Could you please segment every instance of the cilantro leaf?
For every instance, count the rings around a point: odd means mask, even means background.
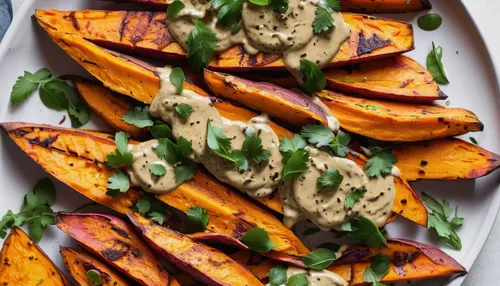
[[[309,143],[315,145],[316,147],[320,147],[328,145],[334,140],[334,134],[327,126],[316,124],[311,125],[307,125],[302,127],[301,137],[307,139]]]
[[[183,182],[191,180],[191,179],[194,175],[196,171],[197,164],[191,161],[185,161],[181,164],[176,166],[175,165],[174,172],[176,179],[176,183],[179,184],[183,183]]]
[[[110,177],[108,179],[107,189],[115,192],[107,192],[108,195],[113,196],[121,194],[127,192],[130,188],[130,180],[127,174],[122,171],[118,171],[118,172],[114,174]]]
[[[331,13],[340,11],[341,5],[340,0],[320,0],[320,6],[325,8],[326,9]]]
[[[193,111],[192,107],[190,105],[183,103],[179,104],[175,107],[176,114],[178,115],[182,118],[186,119]]]
[[[170,82],[176,87],[177,91],[178,95],[179,94],[183,91],[185,77],[183,71],[180,67],[176,67],[171,70],[169,77]]]
[[[187,216],[188,220],[191,225],[191,229],[195,231],[193,232],[203,232],[208,223],[209,219],[209,215],[207,211],[201,207],[195,206],[188,209]]]
[[[89,122],[90,118],[91,112],[89,108],[84,102],[80,102],[80,103],[75,105],[71,102],[69,102],[68,107],[68,114],[71,121],[71,126],[74,128],[78,128],[84,125]]]
[[[212,0],[212,5],[217,11],[218,9],[217,16],[218,22],[225,26],[230,26],[231,24],[240,22],[242,17],[243,0]]]
[[[157,162],[150,164],[149,169],[152,174],[157,176],[161,176],[165,175],[167,171],[166,170],[165,166],[161,163]]]
[[[47,81],[42,83],[39,90],[40,98],[43,104],[47,107],[54,110],[63,110],[68,108],[68,101],[66,98],[65,94],[61,88],[61,85],[69,86],[65,81],[59,80],[53,80]]]
[[[48,69],[43,68],[43,69],[38,70],[35,74],[25,71],[23,76],[18,77],[18,78],[12,89],[10,97],[10,101],[15,104],[21,102],[27,98],[38,86],[38,84],[43,82],[51,78],[52,74]]]
[[[469,139],[473,144],[478,145],[478,142],[474,137],[470,136]]]
[[[330,30],[334,26],[334,22],[333,15],[326,8],[319,6],[316,9],[315,14],[315,18],[313,22],[313,32],[316,34]]]
[[[295,134],[293,138],[293,139],[287,136],[282,137],[280,140],[280,147],[279,145],[280,152],[283,158],[283,163],[286,163],[291,156],[297,151],[306,147],[307,143],[302,137],[296,134]]]
[[[50,206],[54,204],[56,196],[55,189],[54,185],[50,179],[45,178],[39,180],[34,187],[32,192],[28,192],[25,197],[25,204],[23,208],[23,211],[29,210],[33,210],[37,207],[41,205],[48,205]]]
[[[365,165],[365,170],[370,177],[375,177],[384,176],[391,173],[393,166],[397,162],[397,158],[393,155],[391,149],[387,148],[373,147],[370,150],[371,156],[368,160]]]
[[[210,27],[205,26],[199,19],[194,27],[191,31],[189,35],[187,44],[189,48],[187,53],[188,61],[190,68],[194,71],[200,71],[202,68],[207,66],[211,60],[215,50],[217,46],[217,41],[216,34],[212,31]]]
[[[167,216],[163,213],[155,211],[151,212],[148,215],[149,218],[154,221],[160,225],[163,225],[166,217]]]
[[[233,35],[237,34],[241,29],[241,25],[239,23],[234,25],[233,25],[230,30]]]
[[[272,286],[279,286],[283,284],[287,281],[287,276],[286,271],[287,273],[287,268],[283,265],[278,265],[274,267],[269,271],[269,284]]]
[[[103,281],[101,275],[97,270],[91,269],[87,271],[87,279],[90,285],[93,286],[99,286],[103,285]]]
[[[180,11],[181,11],[185,8],[185,4],[178,0],[176,0],[167,6],[167,18],[168,20],[172,20],[176,18]]]
[[[286,285],[287,286],[308,286],[309,284],[309,282],[305,273],[300,273],[290,276]]]
[[[269,234],[263,229],[259,227],[255,227],[246,232],[244,236],[239,240],[244,244],[251,250],[260,253],[264,253],[268,252],[276,246],[276,244],[272,243],[270,239]]]
[[[356,203],[364,196],[367,191],[366,189],[357,189],[355,190],[350,192],[346,198],[344,206],[345,206],[345,208],[351,209],[353,208],[355,203]]]
[[[269,0],[269,5],[275,10],[279,13],[282,14],[286,12],[288,8],[289,4],[289,0]]]
[[[336,258],[336,253],[331,250],[327,249],[323,249],[319,248],[321,249],[316,249],[312,251],[308,254],[302,258],[303,263],[309,268],[313,269],[314,270],[322,270],[326,268],[331,265]]]
[[[182,136],[177,139],[176,150],[175,148],[176,153],[181,160],[183,159],[187,159],[191,154],[193,150],[192,149],[192,143]]]
[[[116,148],[115,153],[109,154],[107,156],[107,165],[112,168],[117,168],[131,165],[133,161],[133,157],[132,153],[128,152],[128,139],[129,137],[127,133],[123,132],[116,132],[115,137]]]
[[[250,3],[260,6],[265,6],[269,5],[269,1],[267,0],[249,0]]]
[[[389,271],[390,263],[390,257],[385,254],[378,254],[371,259],[371,266],[366,268],[363,274],[363,278],[365,282],[372,282],[374,286],[380,286],[385,285],[379,282],[381,280],[386,276]]]
[[[127,133],[120,131],[115,134],[115,141],[116,147],[119,152],[123,153],[127,152],[128,148],[128,144],[129,136]]]
[[[372,285],[375,286],[385,286],[385,284],[379,282],[377,279],[376,275],[370,267],[367,267],[364,272],[363,275],[363,280],[366,282],[372,282]]]
[[[436,82],[440,84],[447,84],[450,82],[449,81],[444,70],[442,59],[443,54],[442,47],[437,47],[437,49],[433,41],[432,43],[432,49],[430,53],[428,55],[426,61],[426,65],[428,70],[431,74]]]
[[[140,214],[145,215],[150,211],[151,207],[150,197],[141,197],[137,202],[135,206],[137,210]]]
[[[161,121],[156,121],[150,131],[152,136],[157,139],[164,138],[171,138],[172,136],[172,132],[170,126],[166,124]]]
[[[249,166],[249,162],[246,155],[240,150],[232,150],[231,155],[235,158],[237,162],[236,164],[240,172],[244,172],[244,171],[248,170]]]
[[[351,140],[351,138],[349,134],[339,130],[336,135],[335,140],[330,143],[330,147],[335,155],[340,156],[338,157],[343,157],[347,156],[349,152],[349,148],[348,146]]]
[[[343,176],[337,169],[328,169],[319,177],[317,179],[318,184],[323,188],[328,188],[333,189],[339,187],[342,182],[344,177]]]
[[[215,153],[221,157],[233,162],[238,163],[237,158],[231,154],[231,139],[226,136],[223,132],[221,128],[217,126],[212,126],[211,121],[207,119],[207,131],[208,129],[207,137],[207,143],[210,149]]]
[[[141,128],[150,127],[154,125],[154,122],[153,122],[149,112],[149,107],[147,106],[142,107],[138,106],[135,106],[127,111],[127,112],[123,117],[123,121],[127,123],[135,126]]]
[[[258,163],[268,160],[271,155],[271,153],[269,150],[263,149],[262,140],[259,136],[254,134],[249,136],[247,135],[242,145],[242,151],[249,160]]]
[[[307,161],[308,163],[309,154],[306,150],[302,149],[300,149],[293,153],[287,161],[283,167],[282,174],[282,179],[284,180],[290,178],[296,177],[297,176],[301,173],[307,171],[309,167],[308,168]]]
[[[361,216],[359,219],[355,219],[343,224],[342,226],[342,230],[347,231],[347,236],[349,239],[362,241],[367,244],[374,247],[379,249],[383,246],[387,246],[387,241],[380,231],[372,221],[365,217]]]
[[[144,196],[136,203],[135,208],[138,212],[156,222],[161,225],[163,225],[164,221],[167,216],[167,214],[164,203],[157,199],[153,196]]]
[[[318,66],[314,63],[306,59],[301,59],[300,64],[300,71],[303,75],[303,82],[302,87],[305,92],[310,95],[316,92],[320,91],[324,89],[326,85],[326,77]]]

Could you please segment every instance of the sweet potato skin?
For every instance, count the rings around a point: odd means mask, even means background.
[[[185,58],[185,53],[182,48],[169,33],[165,23],[166,13],[128,11],[106,11],[86,10],[69,12],[52,10],[36,10],[35,16],[40,24],[47,30],[51,29],[55,31],[80,36],[105,47],[135,53],[156,59],[170,61],[178,61]],[[413,30],[411,24],[396,21],[377,18],[359,14],[343,13],[343,18],[351,27],[351,36],[341,47],[339,52],[330,63],[329,66],[340,66],[404,53],[414,48]],[[234,46],[215,57],[209,65],[213,69],[227,70],[274,69],[284,70],[284,64],[279,55],[267,54],[260,53],[253,56],[246,54],[241,46]]]
[[[114,216],[99,214],[69,213],[61,212],[57,214],[57,220],[56,225],[64,232],[72,237],[83,245],[85,249],[94,254],[121,271],[121,272],[142,285],[173,285],[173,279],[154,256],[152,252],[148,248],[135,233],[131,227],[122,220]]]
[[[478,146],[456,138],[445,138],[445,139],[397,145],[393,148],[393,152],[398,158],[396,165],[404,175],[406,179],[411,181],[425,179],[449,180],[460,179],[472,179],[481,177],[487,175],[500,167],[500,155],[488,151]]]
[[[74,248],[60,246],[60,252],[66,268],[75,282],[80,286],[92,286],[87,277],[87,272],[90,270],[94,270],[100,273],[103,283],[102,285],[109,286],[125,286],[133,284],[113,269],[99,260],[95,257],[81,250],[78,250]]]
[[[128,217],[147,243],[158,253],[164,258],[185,272],[190,274],[205,285],[221,286],[222,285],[263,285],[252,273],[223,253],[213,248],[197,242],[177,232],[154,223],[137,213],[127,213]]]
[[[17,227],[13,227],[4,242],[1,251],[0,276],[0,282],[3,285],[40,285],[69,286],[71,285],[59,269],[53,263],[49,258],[29,237],[24,231]]]
[[[411,142],[449,137],[463,134],[474,131],[482,131],[484,127],[475,114],[467,110],[459,108],[447,108],[435,105],[422,105],[376,100],[363,99],[325,90],[317,94],[333,113],[344,129],[374,139],[392,142]]]

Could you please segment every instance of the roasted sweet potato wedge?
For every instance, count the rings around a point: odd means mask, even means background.
[[[422,279],[465,274],[467,271],[459,263],[442,251],[432,246],[414,241],[403,239],[391,239],[387,239],[388,245],[380,250],[366,246],[353,246],[342,254],[327,270],[331,271],[339,275],[352,286],[356,286],[367,285],[363,278],[363,273],[366,268],[370,266],[370,259],[376,255],[382,253],[388,255],[391,261],[390,268],[388,273],[381,282],[386,283],[417,279]],[[265,280],[269,274],[269,270],[277,264],[277,262],[256,254],[244,251],[240,251],[231,255],[232,258],[244,265],[261,280]]]
[[[447,108],[435,105],[422,105],[363,99],[325,90],[317,94],[333,113],[339,121],[341,126],[348,131],[379,140],[395,142],[410,142],[450,137],[476,131],[482,131],[484,127],[475,114],[470,111],[459,108]]]
[[[64,232],[69,235],[82,244],[85,249],[99,257],[126,275],[133,280],[143,285],[179,285],[160,264],[151,251],[142,241],[128,224],[124,221],[114,216],[101,214],[69,213],[61,212],[57,214],[57,220],[56,225]]]
[[[84,251],[69,247],[64,247],[60,246],[60,252],[65,265],[69,273],[78,286],[93,286],[92,283],[88,280],[87,273],[88,271],[93,270],[100,274],[102,279],[103,285],[108,286],[127,286],[133,283],[95,257]]]
[[[396,164],[404,174],[406,180],[434,179],[443,180],[466,179],[471,179],[484,176],[494,171],[500,167],[500,155],[488,151],[478,146],[456,138],[449,138],[444,139],[398,145],[393,148],[393,153],[397,156],[398,160]]]
[[[165,24],[165,12],[109,11],[83,10],[70,12],[53,10],[37,10],[35,16],[40,24],[47,30],[69,34],[85,38],[107,48],[136,53],[151,58],[176,62],[185,58],[185,52],[170,34]],[[351,37],[341,47],[334,59],[330,62],[329,66],[339,66],[381,58],[403,53],[413,49],[414,45],[413,32],[411,24],[359,14],[343,13],[343,18],[351,27]],[[209,66],[216,69],[227,70],[273,69],[285,70],[284,64],[279,55],[263,54],[247,55],[241,46],[233,46],[213,59]]]
[[[115,146],[114,140],[104,133],[93,132],[34,124],[14,123],[7,123],[2,126],[16,144],[49,173],[64,183],[90,199],[107,206],[121,213],[128,213],[143,193],[141,189],[132,189],[119,197],[111,197],[105,194],[108,179],[115,171],[104,166],[106,155],[114,152]],[[198,206],[207,210],[211,217],[207,229],[212,232],[226,234],[236,239],[242,238],[246,231],[257,226],[264,228],[269,234],[272,240],[277,246],[274,250],[297,256],[305,256],[309,251],[302,242],[273,215],[247,198],[242,194],[227,187],[211,176],[199,170],[192,180],[183,184],[174,190],[157,196],[157,198],[172,207],[186,213],[190,207]]]
[[[233,260],[221,251],[197,242],[173,230],[161,226],[151,221],[136,213],[127,213],[128,217],[147,243],[160,255],[165,259],[175,265],[181,270],[191,275],[196,279],[206,285],[220,286],[223,285],[263,285],[252,273]]]
[[[44,252],[30,238],[24,231],[17,227],[13,227],[4,242],[1,251],[0,276],[0,281],[1,285],[26,285],[69,286],[71,285],[61,272]]]

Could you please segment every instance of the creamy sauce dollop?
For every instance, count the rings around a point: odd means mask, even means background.
[[[243,4],[241,25],[242,29],[235,34],[231,33],[230,28],[217,23],[217,12],[213,8],[209,0],[181,0],[186,6],[175,19],[167,20],[169,30],[175,39],[182,45],[184,49],[188,50],[187,41],[190,33],[199,18],[217,34],[217,45],[216,52],[221,52],[236,44],[241,44],[249,55],[261,52],[276,54],[281,54],[286,67],[297,79],[302,84],[302,75],[300,71],[300,59],[306,59],[312,61],[321,68],[330,62],[337,53],[341,45],[350,37],[350,27],[344,21],[342,15],[338,12],[332,13],[334,21],[334,27],[325,32],[313,34],[313,25],[316,10],[319,0],[290,0],[288,10],[281,14],[273,10],[271,6],[259,6],[246,1]]]
[[[307,270],[293,266],[289,266],[287,270],[287,276],[288,278],[296,274],[305,273],[308,281],[309,281],[309,286],[347,286],[348,284],[343,278],[336,274],[332,272],[325,270],[318,271],[316,270]]]

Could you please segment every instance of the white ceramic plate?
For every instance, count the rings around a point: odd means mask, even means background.
[[[485,132],[472,134],[478,141],[481,146],[493,152],[500,153],[498,141],[500,137],[500,100],[495,72],[485,45],[473,21],[460,1],[440,0],[433,0],[434,7],[433,11],[441,14],[444,20],[442,27],[434,32],[421,31],[416,25],[417,14],[411,13],[407,14],[387,15],[388,18],[414,22],[416,50],[408,54],[425,66],[425,59],[433,40],[444,49],[444,62],[451,84],[441,88],[448,95],[452,106],[466,108],[476,113],[485,125]],[[41,103],[38,94],[34,94],[25,102],[13,108],[9,102],[10,91],[17,78],[25,70],[33,72],[43,67],[47,67],[57,75],[73,74],[88,75],[80,66],[54,44],[32,18],[35,9],[55,8],[61,10],[92,9],[111,9],[118,5],[92,0],[46,0],[40,1],[26,0],[17,14],[11,27],[0,46],[0,93],[4,97],[0,102],[0,122],[21,121],[57,125],[66,112],[56,112],[48,109]],[[465,217],[465,224],[459,231],[464,246],[461,252],[445,247],[431,232],[400,219],[388,227],[391,236],[412,239],[432,244],[441,248],[456,259],[466,268],[470,269],[481,249],[492,226],[500,205],[500,171],[481,179],[443,182],[428,181],[412,184],[417,191],[425,191],[437,198],[442,198],[451,202],[452,207],[459,205],[459,215]],[[48,175],[26,155],[2,132],[0,138],[0,164],[3,168],[0,172],[0,216],[11,208],[15,213],[19,210],[24,194],[34,185],[37,180]],[[64,268],[58,251],[60,245],[70,245],[75,243],[71,239],[53,226],[46,233],[40,244],[47,253],[60,267]],[[56,210],[74,210],[90,201],[62,184],[55,181],[57,190]],[[464,278],[459,278],[450,282],[446,280],[423,281],[422,285],[460,285]],[[83,128],[107,130],[107,127],[93,114],[91,122]],[[315,246],[328,236],[322,233],[307,237],[306,242],[311,246]],[[71,123],[67,119],[63,126],[69,127]],[[92,207],[84,210],[92,211]]]

